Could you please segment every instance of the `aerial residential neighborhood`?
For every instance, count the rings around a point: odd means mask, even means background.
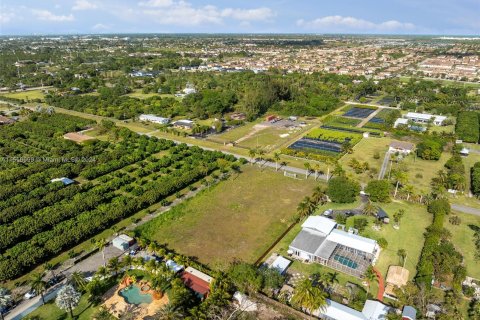
[[[0,319],[12,320],[178,320],[275,320],[286,319],[363,320],[480,319],[480,33],[478,22],[479,4],[474,1],[274,1],[241,2],[235,1],[150,0],[126,1],[71,0],[42,2],[3,0],[0,4]]]

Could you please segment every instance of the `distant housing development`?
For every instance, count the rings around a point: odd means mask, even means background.
[[[310,262],[316,262],[325,265],[342,272],[358,277],[362,277],[368,266],[374,264],[379,256],[380,250],[378,243],[374,240],[360,236],[350,232],[346,232],[340,229],[336,229],[337,225],[335,221],[321,216],[310,216],[302,225],[302,229],[290,245],[288,250],[294,257]]]

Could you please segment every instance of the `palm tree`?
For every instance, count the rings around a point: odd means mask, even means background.
[[[118,257],[113,257],[108,261],[108,265],[107,266],[110,271],[114,273],[114,275],[118,275],[117,274],[120,269],[120,263]]]
[[[372,283],[378,281],[378,279],[373,267],[373,266],[370,265],[367,269],[364,274],[364,277],[368,284],[367,295],[368,296],[370,289]]]
[[[95,242],[95,246],[99,249],[98,250],[102,252],[102,256],[104,267],[106,264],[105,259],[105,255],[104,250],[107,244],[107,242],[104,238],[100,238]]]
[[[404,216],[405,212],[405,210],[404,209],[400,209],[396,212],[395,212],[393,216],[395,224],[396,227],[399,228],[400,221],[403,216]]]
[[[319,163],[315,163],[313,166],[313,168],[315,175],[315,182],[318,179],[320,171],[321,171],[321,167]]]
[[[406,250],[404,249],[399,249],[398,248],[397,255],[399,258],[402,265],[404,265],[406,256],[407,256]]]
[[[106,267],[104,266],[102,266],[98,268],[96,274],[97,275],[102,278],[109,276],[109,273]]]
[[[258,156],[259,155],[258,159],[259,158],[260,165],[262,164],[260,163],[264,160],[265,150],[259,148],[257,151]]]
[[[41,273],[34,273],[32,276],[30,283],[31,288],[33,291],[34,289],[37,294],[40,294],[43,304],[45,304],[44,295],[44,293],[46,289],[47,284],[43,279],[43,274]]]
[[[86,285],[87,283],[83,276],[83,274],[78,271],[76,271],[71,274],[70,279],[71,283],[78,289],[82,291],[86,289]]]
[[[310,314],[316,310],[320,309],[324,310],[327,304],[326,300],[328,295],[319,287],[314,285],[312,280],[308,279],[303,279],[295,288],[294,293],[291,300],[293,304],[300,306],[308,310]]]
[[[310,163],[306,162],[305,161],[304,166],[306,171],[305,175],[306,173],[306,179],[308,178],[308,174],[309,174],[311,170],[311,166]]]
[[[274,162],[275,160],[276,167],[276,171],[278,171],[278,164],[280,160],[280,154],[279,152],[275,152],[273,156]]]
[[[128,255],[124,257],[122,261],[123,266],[127,268],[125,269],[130,269],[131,265],[132,265],[133,259],[130,255]]]
[[[414,194],[414,187],[411,185],[406,185],[404,188],[404,190],[407,194],[407,201],[409,201],[410,196],[413,192]]]
[[[323,282],[326,287],[330,287],[339,282],[338,277],[338,273],[336,272],[328,272],[322,274],[321,278]]]
[[[112,318],[111,314],[110,313],[106,307],[102,306],[98,309],[98,311],[93,315],[93,319],[98,320],[111,320]]]
[[[298,204],[297,208],[297,212],[300,218],[302,218],[306,217],[309,213],[310,211],[309,204],[304,201],[302,201]]]
[[[400,184],[403,185],[408,182],[408,177],[405,171],[396,170],[393,174],[394,179],[396,182],[395,190],[394,194],[394,198],[396,197],[398,190],[398,188]]]
[[[159,309],[156,315],[156,319],[161,320],[172,320],[183,319],[184,315],[178,310],[177,306],[171,303],[169,303],[165,305],[160,309]]]
[[[9,306],[12,301],[12,297],[11,296],[10,291],[4,288],[0,288],[0,317],[2,320],[4,319],[3,314],[4,309],[5,309]]]
[[[78,304],[80,299],[81,294],[76,291],[71,285],[65,285],[58,291],[57,296],[55,301],[58,307],[61,309],[69,312],[72,319],[74,318],[73,311],[74,308],[79,305]]]
[[[257,153],[255,149],[249,149],[249,156],[251,159],[251,164],[253,165],[255,161],[255,157]]]
[[[373,216],[375,217],[377,215],[378,211],[379,210],[377,206],[376,206],[369,200],[364,207],[362,211],[363,214],[369,216]]]
[[[53,278],[55,278],[54,267],[55,266],[51,263],[48,263],[48,262],[44,264],[44,267],[45,271],[50,271],[52,279]]]
[[[315,202],[313,203],[323,205],[327,202],[327,198],[325,189],[319,185],[315,187],[312,196],[312,202]]]

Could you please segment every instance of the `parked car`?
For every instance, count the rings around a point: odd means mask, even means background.
[[[37,295],[35,290],[32,290],[28,292],[24,295],[25,300],[26,299],[31,299],[35,297]]]
[[[329,209],[325,211],[324,210],[323,215],[328,217],[332,215],[333,211],[333,209]]]

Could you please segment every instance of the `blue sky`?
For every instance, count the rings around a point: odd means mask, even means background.
[[[252,33],[347,33],[480,35],[480,0],[311,0],[260,0],[254,1],[242,0],[59,0],[0,0],[0,35],[23,34],[118,33]]]

